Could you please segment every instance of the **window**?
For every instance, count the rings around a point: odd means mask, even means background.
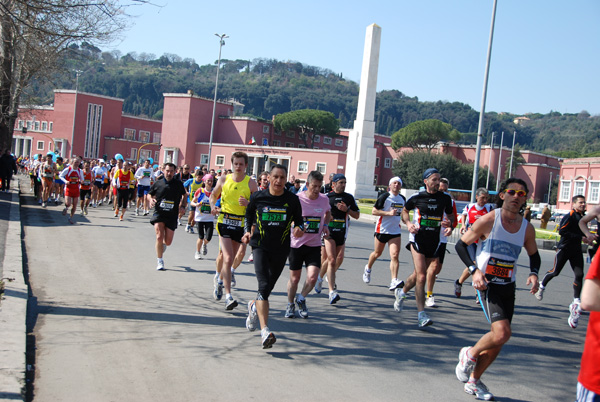
[[[281,141],[279,140],[273,140],[273,146],[281,146]]]
[[[146,143],[150,142],[150,132],[148,131],[144,131],[140,130],[139,135],[139,140],[142,142],[146,142]]]
[[[307,173],[308,171],[308,162],[306,161],[299,161],[298,164],[298,172],[301,173]]]
[[[37,150],[42,150],[43,152],[44,148],[44,141],[37,141]]]
[[[320,172],[321,174],[325,175],[326,173],[326,163],[318,162],[316,164],[316,170]]]
[[[376,156],[375,167],[379,167],[380,163],[380,159],[381,158],[377,157]]]
[[[84,158],[97,158],[99,153],[100,139],[102,121],[103,105],[88,103],[87,114],[84,153]],[[133,139],[135,139],[135,130],[133,130]]]
[[[264,125],[263,128],[263,132],[264,134],[268,134],[270,131],[270,127],[268,125]]]
[[[585,193],[585,181],[575,181],[574,191],[573,192],[573,196],[580,195],[584,195]]]
[[[138,149],[136,148],[131,148],[130,158],[129,159],[133,160],[137,160],[137,153]]]
[[[303,144],[299,144],[298,147],[299,148],[305,148],[307,147]]]
[[[48,123],[44,121],[43,123],[42,121],[42,131],[48,131]]]
[[[38,121],[34,121],[34,129],[35,131],[39,131],[40,129],[40,122]]]
[[[560,201],[570,201],[570,197],[571,183],[569,180],[562,180],[560,184],[561,184],[560,189],[561,187],[560,194]]]
[[[153,142],[156,143],[160,143],[161,139],[161,133],[159,133],[155,132],[154,134],[153,132]]]
[[[18,120],[18,129],[22,129],[24,126],[24,122],[22,120]]]
[[[200,164],[203,165],[204,165],[208,164],[209,160],[209,155],[207,154],[201,154],[200,160]]]
[[[384,161],[384,167],[386,168],[390,168],[391,166],[391,158],[385,158]]]
[[[281,132],[279,131],[275,131],[274,134],[278,136],[281,136]]]
[[[26,127],[27,129],[31,129],[32,123],[31,121],[27,121],[26,123]]]
[[[377,185],[378,179],[378,175],[376,174],[375,173],[373,181],[373,185]]]
[[[53,128],[53,122],[50,122],[49,125],[49,131],[52,132]]]
[[[286,137],[291,138],[295,138],[295,135],[294,131],[287,131],[286,133]]]
[[[343,139],[336,139],[335,142],[335,146],[342,147],[344,146],[344,142]]]
[[[158,164],[159,158],[159,151],[155,151],[155,155],[153,159],[154,159],[154,163],[157,164]]]
[[[590,181],[589,184],[589,189],[588,200],[586,200],[590,203],[594,203],[595,204],[600,203],[600,181]]]
[[[313,140],[314,143],[320,143],[320,135],[314,135]]]
[[[290,142],[286,142],[285,145],[285,147],[294,147],[294,143]]]
[[[136,130],[134,129],[125,128],[124,131],[124,138],[128,140],[135,140],[135,134]]]
[[[225,156],[223,155],[217,155],[216,158],[215,164],[218,166],[224,166],[225,160]]]
[[[328,145],[330,145],[332,142],[332,138],[330,137],[323,137],[323,144]]]

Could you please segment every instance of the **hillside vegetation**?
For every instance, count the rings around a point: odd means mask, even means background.
[[[122,55],[118,52],[104,52],[83,42],[82,46],[73,46],[70,57],[64,60],[66,70],[71,72],[58,77],[52,82],[37,82],[30,87],[26,104],[48,104],[53,101],[53,88],[75,88],[75,70],[80,70],[79,85],[80,90],[124,99],[124,113],[162,119],[163,93],[182,93],[192,89],[196,95],[212,98],[215,83],[216,65],[199,66],[193,59],[183,58],[173,54],[165,54],[159,57],[147,53]],[[234,99],[244,104],[245,114],[271,120],[274,115],[294,110],[309,108],[331,112],[339,119],[341,127],[351,128],[355,119],[359,87],[356,82],[344,79],[342,75],[323,68],[305,65],[299,62],[257,58],[253,60],[222,60],[218,99]],[[522,148],[569,157],[600,154],[600,116],[591,116],[585,111],[575,114],[562,114],[558,112],[529,114],[527,120],[518,125],[512,121],[518,116],[508,113],[486,112],[484,142],[489,145],[492,132],[505,134],[505,144],[511,144],[513,131],[517,132],[516,141]],[[378,93],[376,107],[376,132],[388,136],[416,120],[437,119],[450,124],[462,134],[461,143],[475,143],[479,113],[467,104],[456,102],[422,102],[416,97],[408,97],[398,90],[385,90]]]

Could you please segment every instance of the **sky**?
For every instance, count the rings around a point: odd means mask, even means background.
[[[360,82],[366,27],[374,23],[382,28],[377,91],[395,89],[423,101],[465,102],[477,111],[481,109],[484,77],[494,0],[406,0],[380,1],[330,0],[293,2],[277,0],[212,2],[200,0],[151,0],[151,4],[129,7],[126,11],[132,15],[131,25],[116,42],[101,47],[103,51],[120,50],[123,55],[130,52],[154,54],[158,57],[166,53],[176,54],[183,58],[193,58],[200,66],[217,62],[220,41],[214,34],[228,34],[221,58],[250,60],[261,58],[295,61],[341,73],[344,78]],[[594,115],[600,115],[600,0],[498,0],[485,110],[518,114],[558,112],[575,113],[585,110]]]

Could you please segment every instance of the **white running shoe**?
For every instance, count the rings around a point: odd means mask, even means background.
[[[319,294],[320,294],[322,290],[323,280],[322,278],[318,277],[314,287],[315,292]]]
[[[196,251],[195,254],[195,259],[197,260],[201,260],[202,258],[202,254],[200,252]]]
[[[268,327],[266,327],[261,330],[261,337],[263,349],[271,348],[274,343],[276,342],[276,338],[274,334],[270,331]]]
[[[363,282],[367,284],[370,283],[370,279],[371,271],[372,270],[368,269],[368,265],[365,265],[363,276]]]
[[[394,303],[394,310],[398,312],[401,312],[403,308],[403,304],[406,299],[406,295],[402,296],[401,295],[401,289],[396,289],[395,292],[395,297],[396,299]]]
[[[391,282],[389,288],[390,291],[394,291],[394,290],[403,288],[404,286],[404,281],[400,280],[399,280],[396,278],[394,278]]]
[[[203,255],[207,255],[207,245],[205,244],[203,244],[201,248],[201,251]]]
[[[571,328],[575,329],[578,325],[578,321],[581,314],[580,304],[575,301],[571,303],[569,307],[570,313],[568,320],[568,322]]]
[[[251,332],[256,330],[256,326],[258,319],[258,318],[256,310],[255,301],[251,299],[248,303],[248,316],[246,320],[246,328]]]
[[[253,262],[254,260],[252,251],[249,256],[247,261],[249,262]]]
[[[163,259],[158,259],[157,266],[157,270],[161,271],[165,270],[165,268]]]
[[[329,298],[329,304],[336,304],[340,299],[340,298],[339,294],[335,291],[334,291],[330,293]]]
[[[425,311],[423,311],[419,313],[418,320],[418,326],[419,328],[423,328],[427,326],[429,326],[433,324],[433,322]]]
[[[226,310],[230,311],[231,310],[238,306],[238,302],[230,296],[230,297],[226,299]]]
[[[139,216],[139,208],[136,208],[135,211],[135,215],[138,216]]]
[[[295,307],[294,303],[288,303],[286,309],[284,316],[286,318],[295,318]]]
[[[437,306],[435,304],[434,296],[433,295],[426,298],[425,305],[428,307],[433,307]]]
[[[493,394],[490,393],[488,389],[485,385],[480,379],[475,382],[467,382],[464,386],[464,391],[469,394],[476,396],[476,399],[482,400],[489,401],[494,399]]]
[[[541,301],[543,300],[543,296],[545,289],[544,287],[540,286],[538,290],[535,294],[535,298],[539,301]]]
[[[298,310],[299,316],[303,318],[308,318],[308,310],[306,304],[306,300],[304,297],[301,301],[297,296],[295,302],[296,303]]]
[[[456,367],[455,372],[458,380],[466,383],[469,379],[472,372],[475,367],[477,360],[473,360],[469,358],[467,352],[471,347],[463,347],[459,353],[459,361]]]

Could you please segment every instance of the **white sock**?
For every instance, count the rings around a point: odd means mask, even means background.
[[[231,294],[229,293],[226,294],[226,299],[228,299],[232,298]]]

